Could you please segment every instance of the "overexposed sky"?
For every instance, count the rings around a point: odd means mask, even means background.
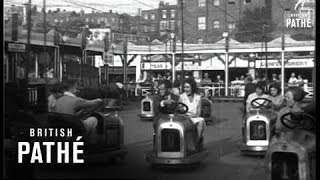
[[[132,15],[136,15],[138,11],[138,7],[144,10],[155,8],[157,8],[160,0],[98,0],[100,1],[94,0],[45,0],[46,2],[47,10],[56,10],[58,7],[62,10],[71,11],[76,10],[74,11],[79,12],[82,8],[86,12],[91,12],[93,8],[104,12],[108,12],[111,10],[114,12],[123,13],[127,13]],[[18,5],[22,5],[29,0],[4,0],[4,6]],[[32,5],[37,5],[38,9],[42,8],[44,0],[31,0]],[[177,4],[177,0],[164,0],[162,1],[167,2],[172,5]]]

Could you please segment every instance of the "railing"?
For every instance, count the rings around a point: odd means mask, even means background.
[[[46,85],[42,84],[40,85],[28,85],[28,106],[33,110],[36,112],[46,112],[47,110],[47,100]]]
[[[225,94],[225,84],[219,83],[211,83],[209,84],[205,84],[199,85],[199,89],[205,90],[204,91],[206,96],[217,97],[235,97],[239,98],[244,97],[245,93],[245,84],[243,83],[229,83],[228,86],[229,92],[227,96]],[[134,92],[134,96],[145,96],[150,93],[151,93],[151,86],[149,85],[144,85],[140,83],[128,83],[126,84],[131,86],[127,86],[126,90],[130,92],[126,92],[131,94],[131,96]],[[307,93],[306,98],[311,99],[309,98],[313,98],[313,83],[305,83],[300,87]],[[289,87],[288,83],[285,83],[285,89]],[[266,88],[268,91],[269,84]]]

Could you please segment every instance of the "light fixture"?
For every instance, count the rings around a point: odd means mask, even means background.
[[[228,37],[229,33],[227,32],[223,32],[222,36],[225,38]]]
[[[175,33],[170,33],[171,39],[174,39],[175,37]]]
[[[69,41],[67,40],[71,39],[67,36],[65,35],[60,38],[64,41],[63,42]]]

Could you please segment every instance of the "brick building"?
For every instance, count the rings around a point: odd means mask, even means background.
[[[271,0],[184,0],[184,25],[185,43],[210,43],[215,42],[221,39],[222,33],[228,30],[231,36],[237,31],[237,27],[240,22],[242,16],[244,11],[263,7],[269,9],[271,4],[267,1]],[[180,16],[181,18],[181,8],[179,8]],[[268,10],[270,18],[271,18],[270,10]],[[181,27],[180,22],[178,27]]]
[[[141,14],[141,18],[140,23],[142,35],[143,34],[151,37],[151,39],[157,39],[164,40],[167,38],[166,35],[174,31],[176,25],[177,19],[177,5],[171,5],[168,3],[163,2],[165,1],[160,1],[159,5],[157,9],[143,10]]]

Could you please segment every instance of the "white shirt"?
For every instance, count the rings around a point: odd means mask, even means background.
[[[124,86],[122,83],[118,82],[115,84],[119,87],[118,88],[122,89]]]
[[[200,106],[201,106],[200,102],[201,100],[201,96],[197,94],[194,94],[193,100],[191,103],[186,93],[184,93],[180,95],[180,97],[179,101],[187,105],[188,106],[188,110],[187,115],[191,116],[195,116],[196,115],[201,113],[199,111],[198,113],[199,107]]]
[[[298,86],[297,82],[297,78],[295,77],[290,77],[289,82],[288,80],[289,85]]]

